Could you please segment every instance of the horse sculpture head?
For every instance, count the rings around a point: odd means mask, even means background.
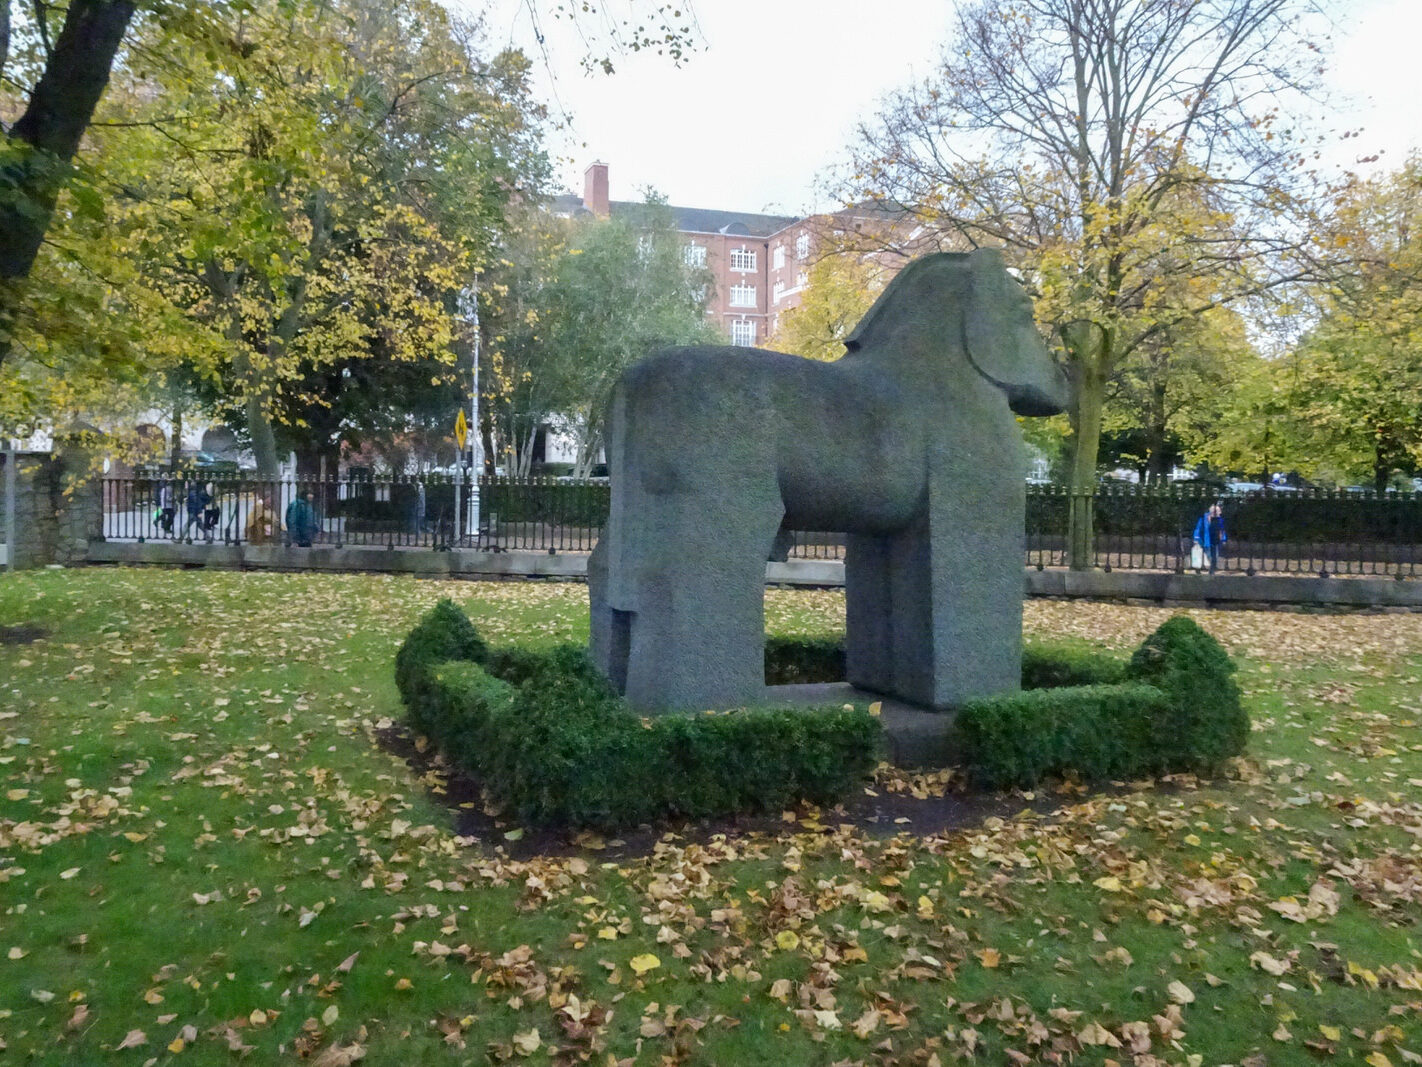
[[[962,349],[974,370],[1005,393],[1013,413],[1041,417],[1065,410],[1071,398],[1067,379],[1050,355],[1034,323],[1030,297],[1007,271],[998,250],[984,248],[968,253],[937,253],[914,261],[893,280],[846,340],[846,348],[852,353],[880,339],[881,331],[894,328],[891,324],[940,315],[933,303],[950,294],[956,301]],[[905,305],[913,305],[913,315]]]

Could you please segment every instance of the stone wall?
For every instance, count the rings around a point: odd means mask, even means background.
[[[90,463],[89,453],[75,449],[59,453],[18,453],[17,460],[15,519],[16,543],[13,547],[16,569],[25,569],[55,564],[70,565],[86,562],[90,541],[99,537],[102,529],[102,485]],[[3,472],[0,466],[0,531],[5,530]]]

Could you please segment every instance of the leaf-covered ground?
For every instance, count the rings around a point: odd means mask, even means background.
[[[1229,781],[1140,783],[1100,794],[1068,784],[1022,800],[1022,813],[935,836],[873,834],[826,811],[785,812],[780,833],[692,839],[666,834],[646,857],[616,858],[593,836],[571,855],[510,860],[500,833],[475,842],[453,836],[439,773],[416,774],[377,743],[386,721],[400,719],[390,662],[401,636],[439,596],[453,596],[494,643],[581,639],[586,633],[585,589],[577,585],[436,583],[383,577],[94,570],[27,574],[0,580],[0,625],[35,627],[0,642],[0,1036],[15,1061],[61,1063],[462,1063],[944,1064],[972,1058],[984,1063],[1251,1064],[1422,1061],[1422,617],[1194,612],[1237,656],[1255,727],[1251,753]],[[1027,605],[1028,631],[1128,649],[1168,615],[1160,610],[1038,601]],[[832,633],[844,624],[839,594],[770,592],[769,630]],[[882,774],[865,789],[941,794],[943,777]]]

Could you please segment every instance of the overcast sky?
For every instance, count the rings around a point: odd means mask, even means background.
[[[952,0],[702,0],[692,0],[703,46],[678,69],[667,59],[646,54],[618,57],[615,75],[585,74],[578,63],[587,48],[562,22],[544,21],[547,64],[534,41],[525,0],[446,0],[457,9],[487,11],[491,46],[516,43],[536,58],[539,91],[558,113],[571,115],[572,129],[549,145],[559,158],[558,173],[568,189],[581,192],[583,169],[595,159],[608,163],[612,199],[636,199],[650,186],[678,205],[795,214],[830,206],[816,186],[828,168],[844,159],[856,122],[872,116],[886,93],[930,72],[944,38]],[[1335,129],[1364,127],[1363,137],[1338,144],[1333,162],[1348,166],[1355,157],[1383,152],[1379,166],[1399,166],[1410,149],[1422,144],[1422,108],[1417,105],[1418,42],[1422,40],[1422,0],[1336,0],[1339,19],[1328,78],[1341,106],[1325,123]]]

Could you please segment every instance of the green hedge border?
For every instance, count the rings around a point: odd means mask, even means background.
[[[1116,684],[1091,684],[1037,689],[972,701],[957,710],[956,727],[958,748],[974,782],[983,787],[1032,787],[1050,775],[1078,774],[1089,780],[1118,779],[1179,772],[1210,774],[1219,771],[1227,759],[1243,752],[1251,726],[1233,676],[1236,667],[1215,639],[1186,616],[1168,619],[1137,648]],[[1085,659],[1077,661],[1083,674],[1101,668]],[[1053,677],[1053,672],[1041,669],[1040,676]]]
[[[547,652],[488,648],[456,604],[442,600],[413,630],[396,656],[396,680],[407,708],[411,727],[430,738],[450,762],[475,774],[495,801],[524,824],[617,827],[673,816],[702,817],[778,809],[801,798],[820,805],[834,802],[869,774],[881,754],[881,724],[863,708],[752,709],[643,719],[633,714],[578,647],[562,646]]]
[[[796,800],[832,804],[868,774],[881,753],[881,722],[862,708],[751,709],[642,719],[632,713],[579,647],[561,646],[548,651],[488,647],[464,612],[444,599],[412,631],[396,656],[396,679],[413,728],[431,739],[451,763],[474,774],[500,806],[526,824],[613,827],[678,816],[694,818],[778,809]],[[1093,781],[1180,772],[1212,773],[1244,749],[1250,727],[1233,674],[1235,666],[1216,640],[1183,615],[1163,623],[1127,660],[1066,643],[1035,643],[1023,650],[1023,691],[969,702],[944,721],[973,783],[984,788],[1033,787],[1048,776],[1076,774]],[[845,657],[840,639],[770,638],[766,645],[766,677],[771,685],[842,680]]]
[[[1113,684],[1125,681],[1128,662],[1105,652],[1061,641],[1041,642],[1025,643],[1022,656],[1021,683],[1023,690],[1070,686]],[[843,682],[846,676],[844,639],[838,636],[800,637],[769,636],[765,644],[765,682],[770,685]]]

